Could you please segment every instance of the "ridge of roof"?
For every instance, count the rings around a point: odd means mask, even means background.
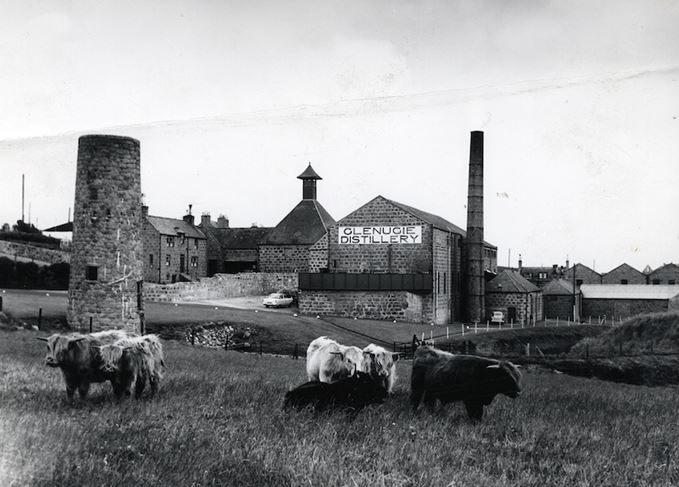
[[[317,200],[310,200],[306,199],[299,202],[271,231],[261,243],[265,245],[290,244],[299,245],[311,245],[315,243],[326,233],[329,226],[336,222]]]
[[[161,234],[174,236],[183,233],[188,237],[205,239],[206,237],[204,233],[198,228],[181,219],[148,215],[146,218],[149,223]]]
[[[392,204],[426,222],[441,230],[447,231],[461,235],[464,238],[466,238],[466,231],[442,217],[395,201],[382,196],[379,196]],[[485,246],[497,249],[497,247],[484,240],[484,244]]]
[[[486,285],[486,292],[498,292],[507,293],[518,292],[523,293],[536,292],[540,291],[540,289],[516,272],[504,270],[489,282]]]

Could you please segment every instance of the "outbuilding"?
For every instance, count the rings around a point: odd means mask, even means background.
[[[491,316],[494,311],[502,311],[506,322],[523,323],[527,324],[543,320],[543,301],[542,290],[527,280],[517,272],[505,270],[486,284],[485,294],[486,310],[486,316]]]
[[[644,313],[679,310],[679,286],[666,284],[652,285],[592,284],[584,284],[580,287],[583,297],[583,318],[591,317],[624,318]]]

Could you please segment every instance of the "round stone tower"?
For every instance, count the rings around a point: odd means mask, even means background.
[[[127,137],[104,135],[88,135],[79,137],[74,210],[72,248],[67,319],[72,329],[88,333],[91,320],[93,331],[115,328],[122,328],[139,332],[142,326],[143,316],[142,286],[143,282],[142,211],[140,173],[140,141]]]

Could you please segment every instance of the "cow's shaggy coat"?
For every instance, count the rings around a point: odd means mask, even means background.
[[[515,365],[510,362],[465,355],[455,355],[426,346],[417,349],[414,355],[411,382],[411,405],[416,412],[421,400],[432,409],[437,399],[444,404],[455,401],[463,401],[470,418],[477,420],[482,418],[484,406],[489,405],[497,394],[503,394],[511,398],[517,398],[521,392],[520,382],[521,374]]]
[[[366,362],[364,354],[358,347],[341,345],[336,341],[323,336],[312,341],[307,350],[307,358],[306,367],[308,380],[330,383],[352,375],[357,371],[366,372]]]
[[[72,401],[76,389],[83,400],[88,395],[90,383],[110,380],[115,393],[119,393],[120,388],[113,374],[102,369],[102,362],[99,347],[130,336],[123,330],[109,330],[90,334],[54,334],[47,338],[38,338],[46,342],[48,351],[44,361],[47,366],[60,368],[62,372],[66,386],[67,398]]]
[[[300,409],[309,406],[318,411],[330,408],[345,408],[353,411],[357,411],[370,404],[382,403],[387,395],[386,391],[380,384],[373,380],[369,374],[358,371],[353,375],[331,383],[313,381],[305,383],[286,393],[283,407],[294,407]]]
[[[152,396],[157,392],[160,386],[164,364],[162,345],[157,335],[145,335],[137,337],[127,337],[105,346],[101,347],[102,367],[105,371],[114,375],[116,381],[120,386],[120,390],[117,395],[131,396],[133,386],[136,399],[141,397],[147,381],[149,382]]]
[[[399,359],[399,355],[388,351],[382,347],[374,344],[370,344],[363,349],[363,353],[366,361],[366,371],[390,393],[392,392],[393,386],[396,379],[396,363]]]

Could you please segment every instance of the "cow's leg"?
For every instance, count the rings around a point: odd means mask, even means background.
[[[123,386],[118,379],[114,378],[113,377],[110,381],[116,398],[120,399],[123,393]]]
[[[417,389],[413,388],[411,391],[410,400],[413,412],[416,412],[417,410],[423,395],[424,391],[423,389]]]
[[[67,382],[66,385],[66,389],[67,397],[69,401],[73,401],[74,396],[77,385],[73,383]]]
[[[142,396],[143,391],[145,387],[146,382],[146,378],[144,374],[140,374],[136,377],[135,386],[135,398],[138,399]]]
[[[437,396],[430,391],[429,392],[425,392],[423,401],[426,406],[430,412],[434,412],[433,411],[435,407]]]
[[[469,416],[472,420],[481,420],[483,415],[483,404],[477,401],[465,400],[464,402],[467,412]]]
[[[81,398],[81,399],[85,399],[88,393],[90,385],[90,383],[86,381],[82,381],[78,386],[78,391]]]
[[[159,388],[160,380],[160,378],[158,374],[151,374],[149,378],[149,381],[151,389],[151,395],[153,398],[157,392]]]

